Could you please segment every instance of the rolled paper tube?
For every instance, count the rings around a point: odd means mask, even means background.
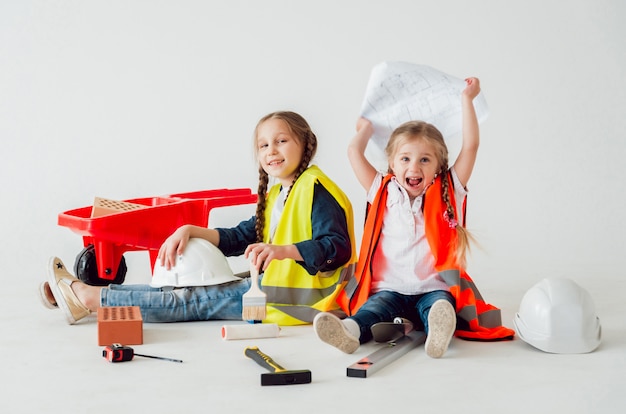
[[[221,331],[222,338],[225,340],[249,339],[258,338],[278,337],[279,335],[280,329],[277,323],[265,324],[260,323],[258,324],[247,324],[227,325],[223,325]]]

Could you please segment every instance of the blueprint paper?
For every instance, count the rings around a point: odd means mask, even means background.
[[[412,120],[422,120],[435,125],[443,135],[448,146],[457,147],[461,141],[462,121],[461,94],[466,85],[464,80],[456,78],[428,66],[402,62],[384,62],[377,65],[372,69],[360,115],[371,121],[374,127],[373,142],[383,151],[393,130],[404,122]],[[479,123],[483,122],[488,117],[488,107],[482,91],[473,101]]]

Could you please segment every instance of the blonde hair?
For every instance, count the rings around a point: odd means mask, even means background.
[[[280,119],[286,123],[290,131],[301,145],[303,151],[300,164],[297,170],[293,181],[285,200],[286,201],[295,182],[302,173],[307,169],[317,150],[317,138],[304,118],[300,115],[294,112],[286,111],[279,111],[268,114],[259,120],[254,132],[254,142],[255,156],[258,156],[258,146],[256,145],[258,129],[265,121],[272,119]],[[257,192],[258,197],[256,209],[256,222],[255,226],[257,242],[263,242],[263,232],[265,224],[265,218],[266,198],[268,187],[269,177],[262,167],[259,162],[259,182]]]
[[[447,216],[450,222],[456,220],[456,228],[458,237],[458,241],[456,254],[458,263],[465,268],[466,254],[470,249],[470,241],[473,239],[470,233],[459,223],[455,214],[455,210],[450,200],[449,190],[451,186],[448,173],[449,167],[448,149],[442,134],[434,125],[421,121],[409,121],[399,126],[393,131],[385,149],[388,160],[391,160],[395,156],[398,149],[404,143],[422,140],[432,145],[435,150],[435,154],[437,161],[437,174],[441,176],[442,201],[445,203]],[[388,167],[388,172],[393,174],[392,168]]]

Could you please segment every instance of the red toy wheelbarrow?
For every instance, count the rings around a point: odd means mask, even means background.
[[[167,237],[182,225],[189,224],[207,227],[210,213],[213,208],[256,203],[257,195],[252,193],[250,189],[219,189],[118,201],[96,198],[93,206],[84,207],[60,213],[58,217],[58,225],[67,227],[83,237],[84,248],[77,257],[74,268],[77,277],[88,284],[103,286],[113,283],[119,284],[124,282],[127,269],[123,254],[129,251],[148,250],[150,257],[150,262],[153,269],[160,247]]]

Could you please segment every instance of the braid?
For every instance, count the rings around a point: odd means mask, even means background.
[[[449,190],[449,186],[448,175],[447,173],[443,173],[441,185],[442,187],[442,198],[446,206],[446,212],[449,220],[451,221],[455,219],[454,209],[450,201]]]
[[[459,264],[464,268],[466,264],[466,254],[469,250],[471,237],[469,233],[457,220],[454,213],[454,209],[450,201],[449,190],[450,185],[449,182],[449,175],[445,169],[441,180],[442,192],[442,198],[446,206],[447,221],[451,223],[454,221],[458,236],[457,257]]]
[[[265,217],[266,197],[267,189],[269,178],[267,173],[259,165],[259,183],[257,193],[258,199],[257,197],[256,215],[255,230],[256,232],[257,242],[263,242],[263,232],[265,224]]]
[[[293,186],[299,177],[308,167],[313,155],[315,152],[316,142],[316,138],[313,132],[309,131],[308,135],[304,141],[306,144],[303,153],[301,162],[295,175],[292,183],[285,197],[285,204],[288,197]]]

